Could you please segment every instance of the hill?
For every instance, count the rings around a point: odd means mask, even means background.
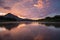
[[[39,21],[48,22],[60,22],[60,15],[57,15],[53,17],[47,17],[44,19],[39,19]]]
[[[0,22],[3,22],[8,21],[6,22],[11,21],[34,21],[31,19],[25,19],[17,17],[17,16],[10,13],[9,13],[4,16],[0,16]]]

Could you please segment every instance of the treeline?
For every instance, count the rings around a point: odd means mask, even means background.
[[[60,15],[57,15],[53,17],[47,17],[43,19],[39,19],[39,21],[50,22],[60,22]]]

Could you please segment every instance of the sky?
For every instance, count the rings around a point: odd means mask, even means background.
[[[34,19],[39,18],[43,18],[49,16],[51,16],[60,15],[60,0],[0,0],[0,13],[5,14],[3,13],[7,14],[5,13],[11,13],[20,17],[31,18],[36,18]]]

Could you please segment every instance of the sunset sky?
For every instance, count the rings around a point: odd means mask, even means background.
[[[49,16],[60,15],[60,0],[0,0],[0,13],[4,14],[9,13],[9,12],[14,14],[15,15],[22,17],[29,18],[43,18],[47,16]]]

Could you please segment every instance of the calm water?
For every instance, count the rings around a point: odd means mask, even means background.
[[[0,23],[0,40],[60,40],[60,29],[59,26],[60,28],[60,23],[47,23],[33,22],[19,22],[21,23],[17,22],[9,23],[5,22],[7,23]]]

